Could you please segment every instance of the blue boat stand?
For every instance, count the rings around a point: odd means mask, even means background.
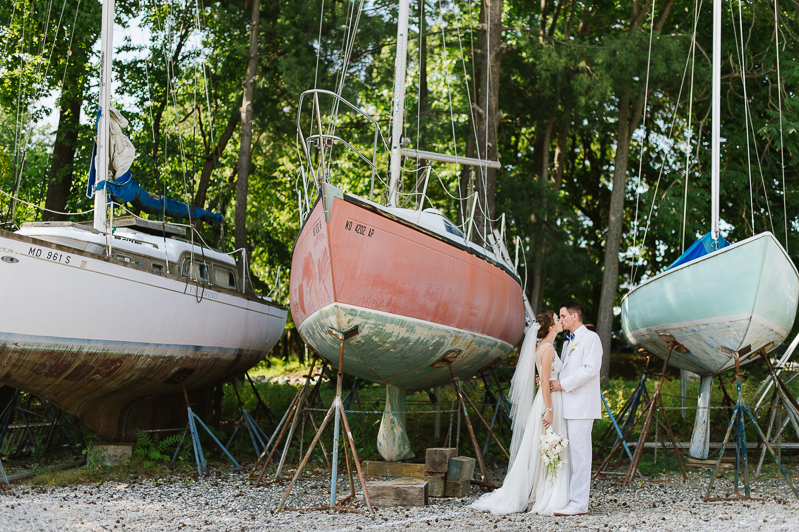
[[[734,475],[734,495],[738,498],[742,497],[739,492],[739,471],[743,469],[744,485],[744,498],[750,498],[750,491],[745,433],[745,415],[749,417],[761,441],[789,485],[795,496],[799,499],[799,492],[793,484],[788,474],[778,459],[774,450],[755,419],[743,397],[741,383],[740,360],[741,355],[728,349],[723,349],[733,355],[735,362],[737,399],[717,461],[706,493],[704,497],[705,502],[721,500],[728,500],[724,498],[711,498],[709,493],[712,489],[727,445],[731,437],[733,426],[737,424]],[[799,406],[796,401],[789,393],[784,383],[776,373],[764,347],[757,352],[764,360],[771,377],[776,385],[774,393],[779,394],[789,412],[793,411],[799,414]]]
[[[208,428],[199,417],[192,411],[183,380],[181,380],[184,396],[187,406],[188,424],[176,449],[171,463],[174,465],[182,445],[185,440],[187,433],[191,433],[192,446],[199,475],[203,475],[207,470],[207,463],[202,448],[198,430],[197,429],[197,422],[201,425],[214,441],[233,463],[237,469],[241,467],[238,463],[225,447]]]

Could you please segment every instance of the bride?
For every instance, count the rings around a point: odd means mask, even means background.
[[[551,392],[548,385],[542,385],[533,401],[532,396],[535,380],[533,360],[538,371],[542,383],[558,379],[562,364],[553,347],[555,336],[563,330],[560,320],[552,311],[546,311],[536,316],[536,323],[523,344],[517,368],[511,383],[510,398],[513,405],[511,412],[513,432],[508,470],[501,488],[484,495],[472,504],[472,508],[498,514],[505,514],[526,511],[549,516],[569,504],[569,447],[564,450],[563,461],[552,479],[543,466],[539,447],[541,436],[550,428],[556,433],[566,437],[566,423],[563,417],[561,392]],[[542,339],[533,355],[536,337]]]

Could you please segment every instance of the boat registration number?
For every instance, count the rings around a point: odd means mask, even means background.
[[[351,220],[347,220],[345,224],[345,229],[348,231],[353,231],[357,234],[368,237],[372,237],[375,233],[375,229],[364,224],[359,223]]]
[[[28,253],[29,256],[31,256],[65,264],[70,264],[72,257],[69,255],[51,250],[47,251],[40,248],[34,247],[30,247]]]

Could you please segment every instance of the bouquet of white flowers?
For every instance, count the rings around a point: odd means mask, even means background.
[[[557,477],[557,473],[560,466],[567,463],[563,458],[564,450],[569,444],[568,439],[559,434],[553,432],[551,428],[545,434],[541,435],[539,449],[541,452],[541,458],[550,481],[550,484],[554,482]]]

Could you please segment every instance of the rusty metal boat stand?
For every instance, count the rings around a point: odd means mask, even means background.
[[[281,455],[274,477],[269,483],[273,483],[282,480],[291,480],[280,475],[299,421],[302,417],[302,427],[304,428],[306,417],[310,420],[315,430],[319,430],[310,408],[320,400],[319,391],[324,375],[327,362],[314,352],[308,372],[304,377],[305,381],[293,399],[249,474],[251,479],[260,465],[262,469],[254,482],[254,487],[259,487],[262,482],[265,473],[275,454]],[[317,362],[321,362],[316,382],[311,388],[311,381],[314,377],[314,372]],[[282,453],[277,449],[283,439],[286,435],[285,445]],[[320,440],[320,443],[324,456],[330,468],[329,460],[325,449]],[[263,466],[260,462],[265,459]]]
[[[731,437],[733,426],[737,426],[736,453],[734,471],[734,498],[751,498],[748,469],[747,452],[745,434],[745,414],[748,416],[757,432],[759,439],[771,456],[780,471],[790,486],[795,496],[799,499],[799,493],[785,470],[749,408],[743,397],[741,384],[740,357],[748,355],[749,347],[742,349],[740,353],[721,347],[720,349],[732,355],[735,361],[737,398],[722,446],[706,493],[704,497],[704,502],[726,500],[730,498],[711,498],[710,493],[712,489],[727,445]],[[783,401],[799,411],[799,406],[794,398],[790,396],[783,382],[776,373],[772,364],[766,353],[767,349],[772,346],[768,345],[756,353],[763,357],[770,374]],[[739,494],[739,473],[742,468],[744,479],[744,495]]]
[[[342,506],[347,502],[355,499],[356,495],[350,456],[351,451],[352,457],[363,492],[365,502],[370,513],[374,513],[353,437],[342,400],[344,351],[346,341],[360,333],[357,326],[343,333],[329,327],[328,332],[339,340],[340,346],[335,397],[297,469],[277,507],[276,512],[293,509],[285,509],[285,504],[296,482],[300,476],[331,417],[334,417],[333,444],[331,463],[330,505],[311,508],[301,508],[292,510],[329,510],[365,513],[359,510]],[[344,450],[350,487],[350,494],[337,501],[337,487],[339,444],[340,433],[343,427],[346,438]],[[300,399],[294,407],[297,411],[294,415],[295,421],[299,415]]]
[[[654,418],[656,423],[660,423],[659,419],[655,417],[659,411],[672,445],[672,449],[676,456],[681,469],[683,480],[687,482],[687,476],[677,443],[661,398],[661,389],[666,378],[666,371],[668,367],[668,362],[672,351],[687,352],[686,348],[669,334],[661,334],[660,337],[670,346],[665,358],[661,374],[652,374],[659,376],[658,383],[654,392],[641,413],[628,428],[623,437],[619,438],[610,453],[600,465],[593,476],[597,478],[607,465],[615,452],[629,436],[633,429],[646,413],[646,418],[638,440],[636,448],[622,484],[625,488],[633,480],[638,473],[638,466],[644,450],[646,439]]]
[[[478,408],[460,386],[460,379],[456,376],[452,366],[453,362],[462,351],[458,349],[449,351],[437,362],[432,365],[432,367],[448,367],[452,377],[452,383],[454,387],[459,407],[463,412],[469,434],[474,446],[476,458],[480,468],[482,479],[478,482],[472,481],[472,484],[476,484],[485,490],[493,490],[500,486],[491,483],[485,463],[467,408],[468,403],[475,413],[482,422],[488,432],[493,438],[504,454],[509,458],[509,454],[496,435],[489,424],[481,414]]]

